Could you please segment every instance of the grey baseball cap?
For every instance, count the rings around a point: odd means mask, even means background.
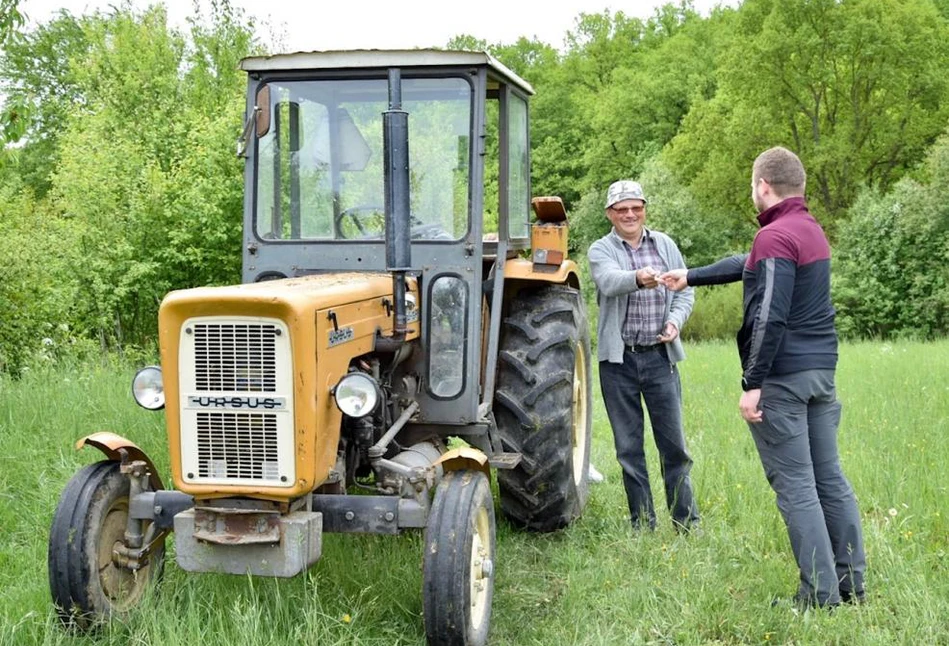
[[[622,180],[614,182],[610,185],[607,193],[606,208],[608,208],[619,202],[630,199],[635,199],[642,200],[644,204],[647,203],[642,187],[639,183],[631,180]]]

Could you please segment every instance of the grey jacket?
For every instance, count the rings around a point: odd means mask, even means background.
[[[597,289],[597,299],[599,308],[598,325],[598,360],[622,364],[625,346],[622,336],[622,326],[628,308],[628,294],[639,289],[636,280],[636,274],[631,265],[628,254],[623,247],[623,242],[614,228],[610,233],[591,244],[587,254],[591,269],[592,277]],[[675,324],[680,332],[691,313],[694,301],[694,290],[690,287],[680,292],[666,291],[664,320]],[[645,234],[654,240],[659,254],[668,269],[686,268],[684,260],[675,242],[664,233],[647,229]],[[676,363],[685,359],[685,353],[681,342],[678,337],[667,346],[669,360]]]

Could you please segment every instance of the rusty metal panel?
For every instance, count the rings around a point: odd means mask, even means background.
[[[195,508],[194,513],[194,538],[205,542],[226,545],[236,545],[266,543],[279,543],[281,538],[280,527],[280,515],[274,512],[261,512],[231,509],[218,511],[205,508]]]

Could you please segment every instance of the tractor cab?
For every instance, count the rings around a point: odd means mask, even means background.
[[[247,158],[244,227],[243,281],[250,282],[331,272],[394,272],[397,284],[405,274],[419,277],[424,355],[417,355],[423,377],[419,418],[432,423],[463,424],[477,422],[481,391],[478,377],[487,339],[482,329],[483,286],[500,246],[507,255],[528,247],[531,208],[528,103],[532,88],[491,56],[477,52],[414,50],[300,53],[247,59],[241,64],[249,76],[247,136],[242,145]]]

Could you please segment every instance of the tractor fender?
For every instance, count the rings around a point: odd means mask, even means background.
[[[111,460],[118,462],[122,461],[121,450],[125,449],[128,460],[139,460],[145,462],[148,471],[150,483],[155,491],[161,490],[165,488],[152,460],[136,444],[121,436],[110,432],[97,432],[79,439],[75,445],[76,451],[87,445],[97,448]]]
[[[523,282],[543,282],[557,284],[564,284],[579,289],[580,285],[578,265],[572,260],[566,259],[556,265],[541,265],[522,258],[506,260],[504,267],[504,278],[508,285]]]
[[[433,466],[441,465],[444,471],[455,471],[463,469],[473,469],[481,471],[490,477],[490,467],[488,458],[484,453],[477,449],[470,447],[459,447],[446,452],[435,462]]]

